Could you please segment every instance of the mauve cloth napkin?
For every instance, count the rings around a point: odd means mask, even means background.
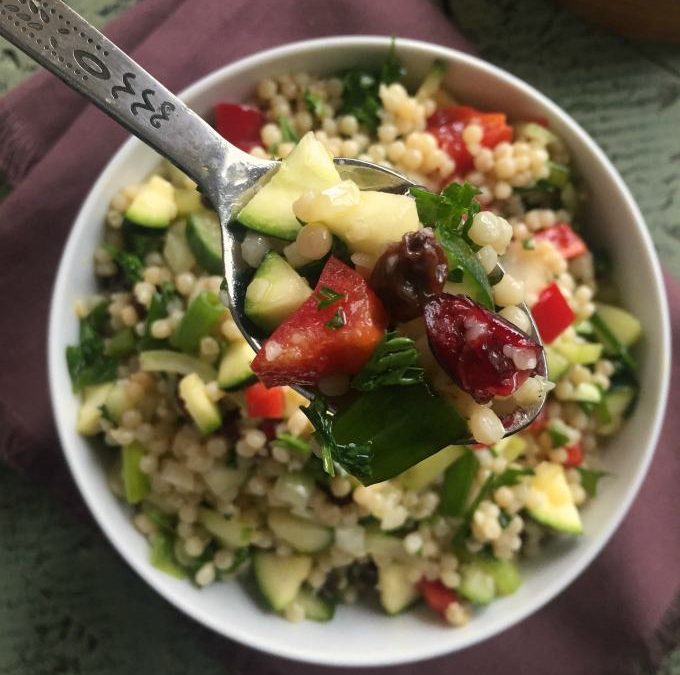
[[[127,134],[110,120],[51,76],[42,73],[0,100],[0,164],[14,188],[0,206],[0,448],[0,461],[43,481],[62,496],[73,494],[73,485],[65,469],[52,418],[46,378],[46,323],[51,289],[61,250],[76,212],[97,175]],[[454,671],[475,674],[621,674],[647,653],[646,644],[678,589],[680,550],[679,503],[680,461],[677,449],[680,419],[669,415],[650,472],[635,503],[620,529],[590,568],[561,595],[538,613],[492,640],[453,655],[424,663],[393,668],[388,672],[442,674]],[[199,0],[145,0],[108,27],[107,34],[170,88],[177,91],[213,69],[251,52],[293,40],[337,34],[396,34],[469,50],[469,46],[444,15],[426,0],[337,0],[328,3],[317,0]],[[319,673],[327,669],[279,660],[212,636],[208,648],[224,660],[226,673]],[[667,278],[668,297],[673,312],[674,352],[680,355],[680,285]],[[668,410],[680,409],[680,389],[672,392]],[[680,378],[680,360],[675,361],[672,374],[675,382]]]

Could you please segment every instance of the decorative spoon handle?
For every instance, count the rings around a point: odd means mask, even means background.
[[[205,122],[167,89],[85,20],[60,0],[0,0],[0,34],[94,103],[105,112],[187,173],[212,196],[215,180],[220,180],[229,154],[241,155],[240,151],[228,143]]]

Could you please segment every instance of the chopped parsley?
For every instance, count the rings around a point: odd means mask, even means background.
[[[591,497],[595,497],[597,492],[597,487],[600,479],[605,476],[608,475],[607,472],[597,470],[593,470],[580,467],[576,467],[581,476],[581,484],[586,493]]]
[[[328,328],[332,330],[337,330],[341,328],[346,325],[346,316],[344,310],[340,308],[335,313],[324,325]]]
[[[401,386],[417,384],[424,381],[424,370],[417,365],[419,355],[414,343],[410,338],[399,336],[394,332],[388,332],[383,340],[378,346],[362,369],[353,379],[352,386],[356,389],[363,391],[370,391],[379,387],[390,386]]]
[[[524,239],[522,243],[522,248],[525,250],[534,250],[535,248],[535,241],[533,237],[529,237],[525,239]]]
[[[133,253],[128,253],[117,248],[114,246],[108,245],[103,247],[109,252],[119,269],[126,284],[131,287],[137,282],[141,280],[143,275],[144,264],[140,256]]]
[[[296,143],[299,141],[299,137],[295,131],[291,119],[286,116],[282,115],[278,117],[277,122],[282,134],[282,142],[289,142]]]
[[[117,375],[117,360],[105,353],[105,340],[108,323],[108,302],[100,302],[80,323],[80,337],[78,345],[71,345],[66,348],[66,355],[67,365],[74,392],[79,392],[85,387],[115,380]]]
[[[317,293],[317,309],[321,310],[326,308],[337,302],[346,296],[342,293],[340,293],[331,288],[326,286],[322,286]]]
[[[331,476],[335,475],[334,461],[349,473],[363,482],[370,480],[372,472],[371,465],[373,457],[373,453],[370,443],[363,444],[351,443],[341,444],[337,442],[333,430],[333,417],[323,397],[317,395],[307,408],[300,408],[313,425],[316,431],[315,435],[321,447],[321,455],[324,471]]]
[[[343,84],[342,105],[339,113],[354,115],[358,121],[372,131],[376,129],[380,121],[379,112],[382,106],[379,95],[380,84],[388,85],[398,81],[402,78],[405,72],[396,55],[396,47],[394,37],[386,60],[377,74],[360,68],[352,69],[346,72],[343,78]]]
[[[319,119],[325,116],[327,110],[327,106],[323,99],[317,94],[313,93],[310,89],[306,89],[304,95],[304,101],[309,112]]]
[[[311,449],[309,443],[303,439],[286,433],[279,433],[273,443],[273,445],[285,448],[291,450],[299,455],[305,457],[309,456]]]
[[[421,188],[412,188],[410,192],[415,199],[420,222],[433,227],[438,240],[446,252],[449,265],[449,277],[460,281],[461,275],[467,279],[474,290],[474,300],[493,311],[494,305],[489,279],[475,253],[476,247],[467,235],[473,219],[480,209],[479,203],[475,198],[480,192],[476,187],[467,182],[462,184],[451,183],[439,194],[433,193]]]

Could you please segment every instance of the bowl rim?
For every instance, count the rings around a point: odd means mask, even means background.
[[[99,199],[99,195],[108,178],[142,141],[132,136],[112,156],[90,189],[78,212],[61,256],[51,298],[47,338],[49,388],[53,413],[62,450],[71,473],[80,493],[98,525],[118,553],[136,573],[160,595],[188,616],[219,634],[255,649],[296,661],[345,667],[397,665],[441,656],[469,647],[502,632],[536,612],[573,582],[603,549],[625,517],[645,478],[660,435],[669,387],[670,369],[658,366],[658,386],[654,416],[647,433],[647,442],[639,468],[599,538],[589,544],[572,569],[552,585],[547,586],[504,620],[493,622],[469,639],[461,638],[456,646],[443,639],[440,647],[415,649],[407,654],[392,655],[385,653],[367,657],[352,653],[333,655],[318,651],[311,653],[292,644],[272,650],[265,636],[244,631],[237,623],[226,625],[194,604],[179,597],[161,583],[148,562],[140,563],[127,549],[113,526],[105,518],[97,496],[97,488],[88,478],[77,457],[78,451],[70,446],[67,432],[73,425],[73,421],[60,414],[57,402],[64,386],[58,364],[64,358],[57,339],[51,337],[58,335],[64,315],[57,310],[62,305],[72,262],[75,258],[79,230],[85,214]],[[442,58],[451,63],[460,62],[505,81],[527,98],[537,100],[557,119],[574,133],[610,176],[643,241],[653,272],[652,282],[659,301],[658,318],[661,329],[658,364],[669,364],[671,339],[669,312],[660,264],[650,235],[638,206],[617,170],[588,133],[568,114],[536,88],[497,66],[458,50],[420,40],[399,38],[399,47],[422,52],[433,58]],[[325,37],[288,43],[247,56],[212,71],[180,92],[180,98],[195,97],[215,86],[221,79],[236,76],[239,71],[294,54],[341,46],[345,48],[388,46],[391,38],[377,34]]]

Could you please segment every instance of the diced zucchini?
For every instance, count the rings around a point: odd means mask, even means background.
[[[142,186],[125,213],[125,218],[132,223],[146,228],[166,228],[177,215],[177,208],[174,198],[174,188],[172,184],[163,178],[154,175]]]
[[[398,537],[387,533],[383,531],[377,526],[369,526],[365,528],[365,545],[367,553],[377,561],[384,562],[403,556],[404,550],[402,540]]]
[[[576,534],[580,534],[583,530],[579,512],[575,505],[562,465],[544,461],[537,465],[529,482],[530,492],[527,509],[530,515],[537,521],[558,531]]]
[[[627,348],[638,341],[642,333],[642,327],[640,321],[630,313],[621,308],[610,305],[598,303],[596,307],[597,313],[607,326],[616,339]]]
[[[579,383],[575,388],[570,400],[586,403],[598,403],[601,401],[602,395],[600,388],[591,383]]]
[[[514,125],[517,139],[532,141],[544,147],[560,141],[555,134],[547,128],[540,124],[533,122],[521,122]]]
[[[175,202],[177,206],[177,215],[181,217],[186,216],[193,212],[201,210],[203,206],[200,192],[194,188],[177,188],[175,191]]]
[[[246,316],[263,329],[271,331],[275,328],[296,310],[309,296],[312,292],[306,280],[300,275],[276,252],[270,251],[266,255],[247,288],[244,308]]]
[[[245,340],[230,344],[221,360],[217,377],[218,385],[222,388],[229,390],[238,389],[250,381],[255,377],[250,365],[255,356],[255,352]]]
[[[413,604],[419,597],[417,587],[409,578],[411,567],[401,563],[393,562],[378,568],[378,587],[381,604],[388,615],[394,615],[403,611]]]
[[[605,394],[605,402],[611,418],[624,417],[628,413],[635,399],[638,390],[632,386],[619,386],[608,390]]]
[[[216,497],[229,500],[234,498],[239,488],[247,478],[247,471],[241,468],[235,468],[224,466],[214,466],[209,470],[203,473],[203,479],[209,488]]]
[[[238,220],[245,226],[254,230],[288,240],[294,240],[301,226],[293,212],[292,205],[304,192],[310,190],[319,191],[337,183],[341,180],[330,155],[323,144],[315,138],[314,133],[308,132],[300,141],[266,185],[263,186],[238,214]]]
[[[259,589],[264,597],[275,611],[281,611],[297,597],[303,583],[309,574],[312,566],[312,558],[304,555],[279,556],[275,553],[265,552],[258,552],[254,555],[253,562],[255,576]]]
[[[216,370],[204,361],[196,357],[169,350],[148,350],[140,353],[139,357],[140,369],[144,371],[153,372],[161,372],[176,373],[184,375],[195,373],[205,382],[214,381],[217,377]]]
[[[150,538],[150,561],[153,566],[166,574],[179,579],[184,579],[187,575],[186,571],[179,565],[175,559],[173,541],[169,535],[164,533],[155,533]]]
[[[419,490],[426,486],[442,474],[464,451],[464,447],[451,445],[444,448],[437,453],[423,460],[409,469],[399,476],[398,480],[405,489],[414,490]]]
[[[170,338],[170,342],[172,346],[186,352],[190,353],[198,351],[202,338],[210,335],[221,321],[225,314],[226,310],[219,297],[211,291],[203,290],[196,295],[189,305],[181,320]]]
[[[493,448],[496,454],[504,458],[509,462],[513,462],[525,452],[527,448],[527,443],[525,439],[518,435],[512,435],[504,438],[494,445]]]
[[[561,338],[554,341],[551,345],[553,349],[564,357],[572,364],[586,365],[596,363],[602,355],[603,345],[599,343],[591,342],[578,342],[572,339]]]
[[[102,406],[105,405],[107,398],[114,385],[113,383],[103,383],[105,384],[95,385],[85,388],[80,406],[78,412],[76,428],[77,432],[85,436],[95,435],[101,431],[100,423],[102,416]]]
[[[307,506],[315,487],[315,482],[312,476],[308,473],[300,471],[289,471],[280,475],[277,479],[271,494],[280,502],[287,505],[292,509],[297,509],[302,510]]]
[[[333,618],[335,611],[335,605],[329,601],[320,597],[307,588],[302,588],[294,601],[302,606],[305,612],[305,618],[311,620],[319,622],[327,622]]]
[[[140,461],[146,452],[144,448],[138,442],[134,442],[122,448],[122,479],[126,501],[130,504],[137,504],[143,500],[150,490],[150,483],[148,475],[142,472],[140,468]]]
[[[472,602],[476,604],[488,604],[495,598],[496,592],[494,577],[487,571],[481,568],[478,564],[472,563],[466,563],[461,567],[460,574],[460,583],[457,590],[465,597]]]
[[[521,585],[522,581],[518,565],[514,561],[491,558],[479,557],[475,562],[482,570],[491,575],[494,580],[495,586],[495,594],[499,596],[509,595],[515,592]]]
[[[570,170],[568,166],[551,161],[548,162],[549,174],[547,180],[552,185],[559,188],[566,186],[570,179]]]
[[[250,544],[251,536],[251,528],[246,526],[236,518],[228,518],[213,510],[205,507],[201,507],[198,512],[198,522],[223,545],[235,549],[241,548]]]
[[[463,565],[460,570],[461,580],[458,590],[464,596],[476,604],[489,604],[495,597],[512,594],[521,586],[521,578],[518,566],[515,562],[476,555],[473,559]]]
[[[189,214],[187,221],[186,236],[190,249],[201,267],[211,274],[223,275],[224,271],[221,228],[217,214],[207,210],[201,210]]]
[[[544,345],[545,354],[547,366],[547,378],[552,382],[557,382],[566,372],[569,368],[569,361],[567,358],[550,346]]]
[[[206,389],[206,385],[196,373],[190,373],[182,378],[178,387],[178,392],[189,414],[202,434],[207,435],[217,430],[222,425],[222,419],[218,406],[209,397]]]
[[[269,511],[267,521],[270,528],[277,538],[285,542],[301,553],[315,553],[326,549],[333,542],[333,533],[332,529],[291,514],[282,509],[273,509]]]
[[[186,229],[186,223],[180,220],[169,228],[166,236],[163,250],[163,254],[169,265],[173,273],[177,275],[190,270],[195,266],[196,260],[189,246],[185,235]]]

